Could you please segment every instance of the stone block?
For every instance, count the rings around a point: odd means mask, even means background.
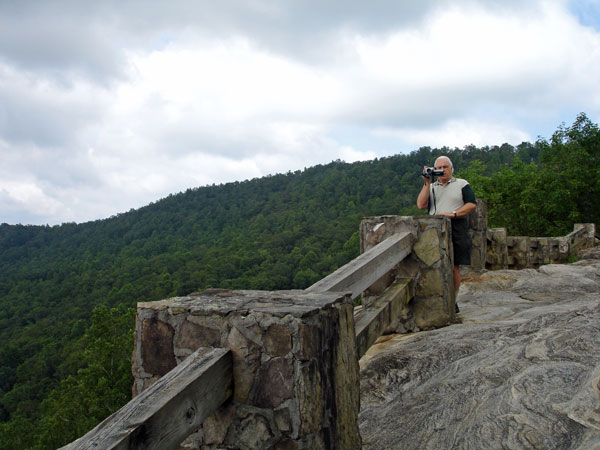
[[[301,433],[304,435],[309,435],[317,433],[324,420],[323,414],[324,410],[323,406],[325,393],[323,390],[323,380],[317,363],[314,359],[301,365],[300,369],[299,398],[299,403],[300,415],[303,419],[301,426]]]
[[[290,433],[292,430],[292,424],[290,412],[287,407],[283,407],[275,410],[274,413],[274,420],[277,427],[279,431],[286,433]]]
[[[268,417],[258,412],[253,412],[246,415],[237,423],[233,423],[231,427],[226,440],[224,443],[225,448],[234,448],[255,449],[266,448],[269,441],[272,441],[275,436],[274,432],[271,428]],[[231,445],[234,441],[235,446]]]
[[[471,253],[471,268],[474,270],[479,270],[483,267],[485,267],[485,261],[482,260],[481,254],[478,250],[474,249],[473,249]]]
[[[253,404],[259,407],[273,409],[279,407],[284,401],[293,397],[294,393],[294,368],[292,359],[280,358],[274,358],[262,364],[257,376],[254,381],[255,386]]]
[[[234,404],[229,404],[216,412],[205,420],[202,425],[202,429],[203,433],[201,439],[207,444],[221,444],[225,439],[228,430],[231,425],[236,414],[236,408]]]
[[[444,289],[442,276],[439,270],[423,270],[417,282],[416,291],[416,295],[421,297],[438,296],[443,296],[444,293]]]
[[[550,259],[551,262],[558,262],[560,258],[559,244],[559,240],[555,238],[550,238],[549,240],[549,244],[548,255]]]
[[[438,231],[434,228],[427,228],[421,235],[418,240],[414,245],[413,250],[416,256],[424,263],[428,266],[431,266],[441,259],[440,246],[440,241]]]
[[[485,259],[486,268],[491,270],[506,269],[508,266],[507,233],[505,228],[493,228],[487,230],[486,248]]]
[[[143,320],[141,327],[141,341],[142,358],[144,362],[144,370],[148,373],[159,376],[164,375],[177,365],[173,345],[174,329],[169,324],[155,318]]]
[[[507,247],[509,260],[509,268],[520,269],[530,267],[531,250],[530,245],[531,238],[524,236],[507,236]]]
[[[370,248],[374,247],[383,240],[386,235],[386,224],[383,222],[370,222],[365,226],[364,235],[364,239],[361,239],[361,253],[363,253]]]
[[[485,232],[487,229],[488,216],[488,212],[487,203],[481,199],[477,199],[477,209],[468,216],[470,224],[470,227],[472,230]]]
[[[320,345],[322,341],[321,336],[321,331],[319,327],[311,324],[302,323],[299,327],[299,346],[295,353],[296,357],[301,361],[309,360],[317,356],[319,351]]]
[[[261,354],[260,347],[244,336],[237,327],[232,327],[230,332],[226,341],[226,345],[232,352],[233,357],[234,389],[234,400],[244,403],[248,401],[255,378],[260,365]]]
[[[196,324],[186,320],[182,325],[175,341],[176,348],[182,348],[190,350],[190,352],[200,347],[218,347],[221,343],[221,337],[220,330]]]
[[[285,439],[279,442],[268,448],[270,449],[267,450],[296,450],[300,448],[298,446],[293,440],[289,439]]]
[[[278,324],[272,324],[267,330],[264,337],[264,344],[266,352],[272,357],[283,356],[287,355],[292,350],[292,339],[290,330],[286,327]]]
[[[416,324],[419,329],[424,330],[442,327],[448,325],[454,315],[453,311],[451,311],[447,301],[444,297],[416,297],[414,300],[414,319]]]

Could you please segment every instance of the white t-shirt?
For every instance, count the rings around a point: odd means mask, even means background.
[[[440,214],[448,212],[454,212],[465,204],[463,193],[463,188],[469,185],[469,184],[466,180],[452,177],[447,184],[443,184],[438,181],[430,184],[429,209],[429,214],[432,215]]]

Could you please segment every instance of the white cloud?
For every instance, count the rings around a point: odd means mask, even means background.
[[[42,190],[35,182],[31,182],[15,180],[16,181],[5,183],[5,187],[0,190],[0,204],[9,208],[16,210],[23,210],[27,212],[29,216],[34,216],[43,217],[59,215],[64,216],[72,215],[72,211],[70,211],[66,208],[57,200],[46,195]]]
[[[426,121],[430,116],[429,126],[446,121],[449,116],[466,117],[480,111],[482,105],[506,105],[505,114],[510,115],[511,110],[533,109],[533,115],[549,107],[555,112],[563,102],[573,101],[573,96],[583,101],[589,95],[595,97],[591,107],[597,108],[600,77],[595,76],[600,72],[600,35],[582,27],[565,12],[560,5],[548,3],[535,17],[497,14],[480,8],[467,10],[456,8],[440,11],[429,19],[421,30],[401,30],[384,37],[358,36],[356,40],[365,84],[380,87],[371,89],[362,89],[359,93],[376,95],[370,102],[371,110],[375,107],[375,102],[393,101],[393,106],[383,107],[377,110],[390,115],[388,119],[412,123]],[[360,96],[355,103],[361,105]]]
[[[559,122],[572,122],[579,111],[585,111],[593,119],[600,118],[600,32],[582,25],[563,0],[525,1],[432,0],[421,2],[349,2],[343,10],[331,2],[244,2],[200,3],[176,0],[168,9],[152,2],[98,3],[55,9],[22,2],[14,11],[0,5],[0,37],[19,31],[20,42],[0,41],[0,222],[34,221],[38,223],[88,220],[116,214],[190,187],[258,177],[340,159],[352,162],[428,146],[500,145],[505,142],[515,144],[554,132]],[[37,52],[56,45],[65,52]]]
[[[491,145],[500,145],[504,143],[508,143],[515,146],[525,141],[531,142],[535,140],[536,136],[532,136],[514,125],[506,123],[488,123],[474,119],[468,120],[451,120],[434,129],[420,129],[416,128],[396,129],[381,129],[374,132],[383,136],[392,136],[416,149],[422,146],[460,148],[468,145],[482,146]]]

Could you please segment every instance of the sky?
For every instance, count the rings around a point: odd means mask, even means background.
[[[549,137],[562,124],[571,125],[582,111],[596,124],[600,119],[600,1],[596,0],[228,0],[94,0],[0,0],[0,223],[49,225],[102,219],[140,207],[189,188],[238,181],[307,168],[337,160],[351,162],[409,153],[421,147],[514,145]]]

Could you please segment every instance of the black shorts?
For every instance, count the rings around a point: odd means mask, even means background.
[[[454,265],[471,265],[471,250],[472,244],[469,232],[470,228],[469,219],[465,217],[463,218],[451,219],[452,229],[452,238],[454,253]]]

